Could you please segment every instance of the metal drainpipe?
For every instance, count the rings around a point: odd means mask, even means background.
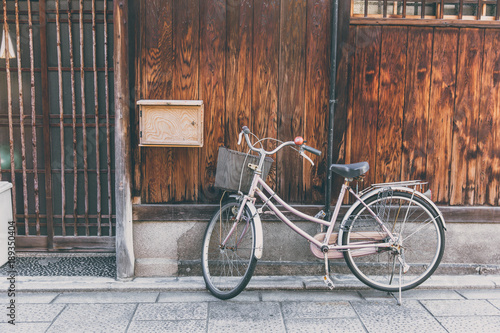
[[[325,200],[325,212],[328,219],[330,218],[330,209],[332,186],[332,171],[329,169],[333,161],[333,144],[334,126],[335,104],[337,103],[336,96],[336,83],[337,61],[337,41],[338,19],[338,0],[334,0],[332,4],[331,44],[330,65],[330,78],[329,101],[329,116],[328,139],[327,164],[327,178]]]

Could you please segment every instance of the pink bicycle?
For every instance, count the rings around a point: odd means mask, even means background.
[[[229,201],[223,204],[208,224],[204,237],[202,251],[202,270],[207,287],[213,295],[221,299],[228,299],[236,296],[246,287],[263,252],[263,233],[260,215],[264,208],[270,209],[279,219],[308,241],[313,254],[324,261],[325,273],[323,279],[328,287],[333,288],[329,270],[329,259],[344,258],[351,271],[360,281],[373,288],[389,292],[404,291],[418,286],[431,276],[438,266],[444,253],[445,233],[446,228],[444,218],[427,193],[422,193],[417,189],[426,183],[415,181],[375,184],[357,194],[349,184],[367,172],[369,168],[368,162],[343,165],[333,164],[331,170],[345,179],[330,221],[322,220],[320,214],[314,217],[298,211],[282,200],[261,178],[266,156],[273,155],[285,146],[292,146],[309,162],[314,163],[304,152],[320,155],[321,152],[304,144],[302,138],[298,137],[294,141],[282,142],[275,150],[267,151],[252,144],[249,135],[250,131],[245,125],[239,136],[239,145],[244,137],[249,149],[259,154],[258,164],[247,164],[253,171],[253,177],[248,192],[232,195]],[[305,220],[326,226],[326,231],[313,236],[300,229],[281,212],[277,206]],[[348,192],[356,199],[355,203],[350,207],[337,228],[335,226],[344,196]],[[257,209],[256,198],[261,198],[262,204]]]

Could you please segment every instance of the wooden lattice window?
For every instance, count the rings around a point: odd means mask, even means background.
[[[467,20],[499,21],[499,14],[500,0],[426,0],[416,1],[360,0],[352,0],[351,5],[351,16],[357,18],[361,17],[372,18],[394,18],[417,19],[436,19]]]

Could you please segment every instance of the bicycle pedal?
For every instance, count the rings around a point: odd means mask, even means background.
[[[322,210],[320,211],[313,217],[319,219],[323,219],[326,215],[326,213]]]
[[[325,275],[323,278],[324,281],[327,286],[330,290],[333,290],[335,287],[332,281],[329,276]]]

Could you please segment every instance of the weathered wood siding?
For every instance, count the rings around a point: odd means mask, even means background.
[[[200,148],[163,148],[139,147],[134,142],[134,194],[141,197],[141,203],[202,202],[216,202],[222,193],[213,188],[216,167],[218,147],[222,145],[237,150],[246,150],[237,146],[237,137],[242,126],[247,125],[259,138],[272,137],[285,141],[300,135],[307,139],[309,145],[322,149],[323,157],[312,157],[316,164],[312,169],[291,148],[277,155],[268,179],[284,198],[293,202],[321,202],[323,196],[327,139],[328,85],[330,38],[330,0],[212,0],[208,1],[142,0],[140,14],[141,28],[137,37],[137,82],[136,99],[199,99],[204,101],[205,109],[204,147]],[[267,148],[275,147],[275,142],[267,142]]]
[[[349,83],[353,92],[346,109],[348,122],[346,137],[346,162],[369,161],[371,166],[366,184],[374,182],[414,179],[423,179],[429,181],[434,200],[440,203],[455,205],[499,205],[499,146],[498,142],[500,107],[499,101],[500,91],[500,53],[493,45],[499,45],[500,29],[393,26],[351,25],[351,41],[354,45]]]
[[[137,146],[137,133],[133,134],[134,162],[134,194],[143,203],[216,203],[222,193],[213,188],[218,147],[222,145],[237,150],[245,150],[236,144],[241,125],[247,125],[259,138],[270,137],[285,141],[301,135],[313,146],[323,151],[323,157],[312,156],[316,164],[313,168],[290,149],[278,154],[267,180],[285,200],[297,203],[323,204],[326,174],[331,0],[230,0],[140,1],[140,29],[137,33],[136,99],[197,99],[205,101],[204,147],[200,148],[154,148]],[[364,184],[417,178],[429,181],[435,201],[456,205],[498,205],[500,178],[498,138],[500,110],[499,50],[500,30],[486,28],[365,25],[341,29],[346,42],[339,43],[338,98],[335,118],[334,161],[339,163],[369,161],[371,168]],[[266,142],[268,149],[276,143]]]

